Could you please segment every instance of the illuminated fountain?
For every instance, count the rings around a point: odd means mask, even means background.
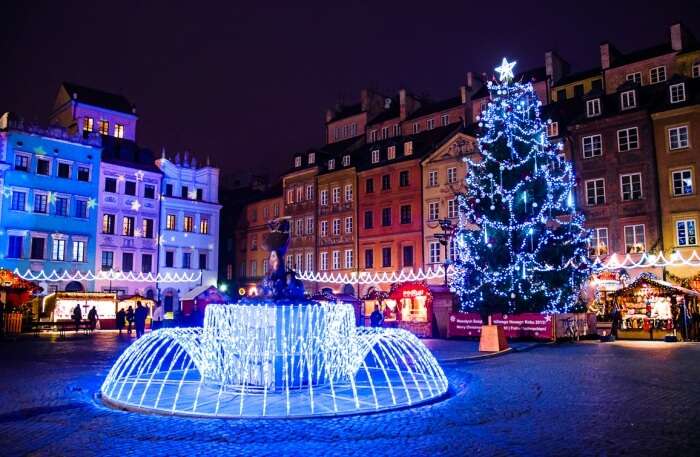
[[[415,336],[405,330],[355,328],[354,308],[348,304],[304,299],[301,285],[293,274],[284,271],[283,258],[287,240],[287,221],[275,225],[266,242],[270,251],[270,274],[262,287],[268,297],[241,301],[235,304],[207,305],[203,328],[177,328],[156,330],[136,341],[119,357],[102,385],[102,398],[107,404],[124,409],[179,415],[226,417],[284,417],[350,414],[379,411],[421,404],[445,395],[448,387],[447,379],[432,354]]]

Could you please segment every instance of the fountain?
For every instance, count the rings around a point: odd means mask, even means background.
[[[293,273],[285,270],[283,260],[288,240],[288,221],[278,220],[273,223],[265,244],[270,253],[270,273],[262,285],[263,297],[243,300],[233,304],[216,304],[207,306],[203,328],[170,328],[157,330],[137,340],[118,358],[102,385],[101,396],[106,404],[123,409],[174,415],[235,418],[274,417],[302,417],[367,413],[418,405],[439,398],[447,392],[448,384],[444,373],[428,349],[411,333],[398,329],[356,328],[353,308],[350,304],[327,301],[313,301],[303,298],[303,287]]]

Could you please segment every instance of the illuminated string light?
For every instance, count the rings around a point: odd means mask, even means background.
[[[23,279],[31,281],[46,281],[50,282],[69,281],[88,281],[101,280],[122,281],[145,282],[191,283],[200,281],[203,272],[199,271],[189,273],[185,272],[181,273],[145,273],[141,272],[137,273],[133,272],[101,271],[94,273],[90,271],[70,273],[65,270],[58,272],[56,269],[47,274],[45,271],[34,272],[27,270],[23,273],[15,268],[14,273]]]

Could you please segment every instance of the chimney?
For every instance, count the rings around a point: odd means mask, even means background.
[[[601,66],[603,70],[605,70],[611,67],[619,53],[616,49],[611,43],[607,42],[603,42],[600,46],[600,52]]]
[[[330,122],[333,118],[334,114],[334,110],[331,109],[327,109],[325,115],[326,123]]]
[[[406,119],[408,114],[407,111],[407,105],[406,107],[407,99],[407,94],[405,89],[400,89],[399,94],[399,99],[400,117],[401,121],[405,120]]]
[[[560,80],[564,76],[569,72],[569,64],[564,60],[554,51],[547,51],[545,54],[545,58],[546,74],[553,85]]]
[[[675,23],[670,27],[671,43],[672,49],[675,51],[679,51],[683,49],[684,44],[688,45],[687,40],[687,32],[684,27],[681,23]]]
[[[362,112],[366,112],[369,111],[370,107],[370,91],[367,89],[362,89],[361,92],[361,108]]]
[[[470,70],[468,73],[467,71],[466,85],[466,89],[470,92],[473,90],[474,86],[474,76],[473,74]]]
[[[460,93],[461,103],[464,104],[466,103],[468,98],[468,94],[467,87],[465,86],[460,86],[459,89],[460,89]]]

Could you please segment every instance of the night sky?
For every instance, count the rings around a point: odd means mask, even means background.
[[[278,7],[269,2],[228,2],[215,8],[206,2],[132,4],[128,2],[11,1],[0,8],[0,111],[13,111],[30,120],[46,121],[61,80],[125,94],[138,107],[138,142],[159,152],[164,145],[169,152],[186,149],[203,158],[208,155],[224,172],[249,171],[276,174],[287,168],[294,152],[322,144],[324,111],[341,100],[354,104],[365,86],[393,96],[402,85],[415,93],[439,98],[457,95],[467,71],[491,71],[504,55],[518,61],[517,71],[544,65],[544,51],[555,48],[577,71],[599,65],[598,43],[609,40],[624,52],[664,42],[670,24],[681,19],[700,39],[700,10],[696,1],[618,2],[592,0],[581,2],[518,2],[508,10],[508,2],[412,2],[373,1],[351,6],[334,6],[329,2],[305,5],[285,1]]]

